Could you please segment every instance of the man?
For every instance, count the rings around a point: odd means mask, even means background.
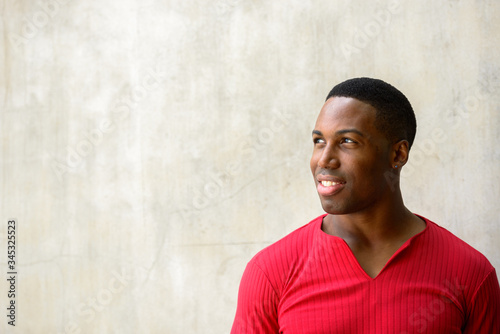
[[[443,228],[423,217],[411,213],[404,205],[399,185],[400,170],[407,162],[416,131],[415,115],[409,102],[399,90],[380,80],[356,77],[332,88],[318,117],[313,133],[314,148],[311,161],[311,168],[323,209],[327,212],[258,253],[248,264],[241,281],[236,315],[231,333],[343,333],[347,334],[366,333],[472,333],[500,333],[500,290],[495,270],[484,256]]]

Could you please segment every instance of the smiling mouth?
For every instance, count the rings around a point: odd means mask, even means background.
[[[346,182],[340,179],[334,178],[331,177],[319,176],[318,180],[317,189],[319,195],[324,196],[332,196],[336,194],[342,190],[345,186]],[[329,178],[328,180],[324,180],[325,178]]]
[[[325,187],[330,187],[338,184],[342,184],[342,182],[326,181],[320,181],[321,185]]]

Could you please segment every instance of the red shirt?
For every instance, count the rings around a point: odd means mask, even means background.
[[[257,254],[248,264],[241,281],[236,315],[231,333],[294,333],[389,334],[427,333],[446,334],[451,333],[500,334],[500,290],[495,270],[484,256],[448,231],[423,217],[427,226],[425,230],[411,238],[393,255],[376,278],[371,278],[364,271],[343,239],[324,233],[321,229],[323,214]]]

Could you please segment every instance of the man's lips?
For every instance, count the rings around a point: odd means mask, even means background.
[[[329,175],[325,175],[319,174],[317,177],[317,190],[320,196],[331,196],[343,189],[346,182],[340,178]]]

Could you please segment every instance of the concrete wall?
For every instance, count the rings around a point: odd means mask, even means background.
[[[4,315],[0,328],[12,333],[228,333],[234,316],[239,281],[246,263],[257,251],[322,213],[308,165],[312,147],[311,131],[326,94],[334,84],[354,76],[373,76],[392,83],[406,94],[416,110],[419,128],[411,160],[403,174],[403,190],[408,207],[444,226],[484,253],[496,267],[500,269],[499,222],[500,175],[499,171],[500,3],[494,0],[414,1],[265,1],[261,0],[153,1],[3,0],[0,44],[1,192],[0,222],[2,272],[7,272],[6,242],[9,217],[17,219],[16,329],[9,326]],[[0,280],[0,306],[5,310],[9,301],[7,280]]]

